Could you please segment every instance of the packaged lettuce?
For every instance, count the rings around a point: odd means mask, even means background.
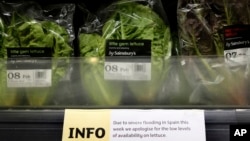
[[[69,57],[73,55],[73,43],[74,35],[72,23],[75,6],[74,4],[59,4],[42,7],[34,1],[13,3],[1,2],[1,11],[5,20],[5,25],[6,27],[4,31],[3,44],[1,50],[5,59],[8,59],[7,74],[14,73],[19,79],[14,81],[12,80],[8,87],[18,87],[23,88],[24,94],[26,95],[28,103],[33,106],[40,106],[49,103],[56,87],[61,79],[65,76],[69,68]],[[35,81],[31,81],[32,78]]]
[[[229,46],[225,46],[227,43],[239,41],[247,41],[245,35],[249,30],[250,15],[249,10],[249,0],[242,0],[238,1],[232,0],[178,0],[178,4],[177,13],[179,35],[182,55],[216,55],[221,56],[227,53],[230,48],[241,48],[236,45]]]
[[[90,99],[94,101],[95,104],[114,105],[121,104],[120,102],[124,91],[130,91],[138,102],[136,103],[152,103],[161,85],[164,62],[163,60],[171,55],[171,47],[172,43],[169,26],[168,25],[165,14],[162,7],[161,1],[155,0],[120,0],[112,3],[97,13],[95,18],[92,16],[89,21],[85,22],[84,26],[79,30],[79,37],[80,56],[85,57],[97,58],[94,64],[90,65],[92,62],[87,65],[83,63],[81,70],[81,75],[85,90],[89,93]],[[150,76],[148,80],[141,80],[122,82],[123,79],[109,80],[105,79],[104,69],[106,69],[105,62],[109,59],[115,61],[120,57],[125,57],[126,62],[131,62],[135,61],[135,58],[149,58],[150,66]],[[124,45],[117,48],[116,44]],[[95,86],[90,88],[88,85]],[[124,87],[126,83],[128,85]]]
[[[249,101],[247,97],[247,82],[249,78],[247,74],[249,73],[249,54],[250,56],[249,47],[250,39],[248,34],[250,29],[249,22],[249,0],[242,0],[238,1],[234,0],[178,0],[177,15],[180,46],[180,54],[183,56],[197,56],[183,59],[185,66],[191,70],[190,72],[184,69],[184,72],[188,72],[186,76],[195,76],[186,80],[192,85],[194,90],[190,95],[189,102],[196,104],[243,105],[247,105]]]
[[[0,55],[0,76],[1,80],[0,93],[0,106],[11,106],[20,104],[21,99],[22,101],[22,95],[16,91],[18,91],[19,90],[12,88],[7,88],[7,81],[6,66],[6,62],[4,58],[4,54],[1,48]],[[3,38],[5,35],[5,28],[6,28],[3,20],[1,15],[0,22],[0,47],[4,46],[3,45]]]

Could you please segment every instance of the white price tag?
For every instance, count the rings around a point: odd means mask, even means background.
[[[250,48],[238,48],[240,49],[225,50],[224,53],[225,59],[227,63],[231,66],[240,65],[238,64],[242,65],[245,65],[249,60],[250,52]]]
[[[7,87],[47,87],[51,86],[52,73],[51,69],[32,69],[30,70],[7,70]]]
[[[189,141],[206,141],[206,135],[204,114],[204,110],[153,110],[121,109],[115,109],[111,110],[107,109],[93,110],[79,110],[69,109],[65,111],[63,131],[63,136],[62,141],[79,141],[83,140],[88,141],[98,141],[96,140],[105,141],[160,141],[180,141],[184,140]]]
[[[104,79],[109,80],[151,80],[151,63],[149,62],[105,62],[104,71]]]

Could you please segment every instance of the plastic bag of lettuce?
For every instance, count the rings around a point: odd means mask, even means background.
[[[0,105],[3,106],[12,106],[16,104],[21,100],[22,96],[21,94],[17,94],[17,89],[8,89],[6,86],[7,81],[6,76],[6,62],[4,58],[4,56],[2,52],[0,52],[0,77],[1,81],[0,92]],[[2,48],[3,42],[3,36],[5,35],[4,30],[5,32],[5,27],[4,22],[1,16],[0,23],[0,45]]]
[[[187,80],[194,92],[190,93],[189,101],[191,104],[224,105],[248,105],[249,103],[248,97],[249,67],[249,36],[248,34],[250,29],[249,22],[250,24],[249,16],[249,0],[242,0],[238,1],[232,0],[178,0],[177,13],[180,48],[180,55],[185,56],[193,56],[183,58],[185,70],[183,69],[188,79]]]
[[[134,98],[136,104],[152,104],[154,101],[163,81],[162,75],[164,70],[164,59],[168,58],[171,54],[172,41],[167,19],[160,0],[120,0],[112,3],[106,7],[98,11],[94,17],[90,13],[84,25],[80,28],[78,37],[79,41],[80,55],[84,60],[81,66],[81,80],[91,102],[91,103],[99,105],[117,105],[131,102]],[[121,81],[124,79],[116,80],[108,80],[104,78],[104,64],[107,59],[117,59],[120,57],[126,57],[126,61],[130,62],[136,57],[142,58],[145,57],[149,57],[151,62],[150,76],[149,80],[131,80]],[[110,47],[107,47],[111,40],[115,43],[127,43],[131,41],[139,41],[139,43],[144,43],[149,45],[140,47],[139,51],[134,53],[139,55],[131,56],[125,53],[121,55],[117,54],[115,57],[111,57],[108,54]],[[131,99],[124,99],[124,93],[128,93],[132,94]],[[128,46],[129,50],[133,50],[134,46]],[[149,44],[145,43],[145,40],[149,41]]]
[[[73,55],[73,44],[74,34],[72,24],[73,15],[75,8],[75,4],[60,4],[48,5],[43,7],[34,1],[16,2],[7,2],[3,1],[0,3],[1,7],[1,16],[3,20],[4,30],[2,35],[1,57],[8,60],[7,66],[2,64],[1,70],[2,84],[0,97],[1,105],[17,106],[23,104],[23,100],[28,102],[29,105],[34,106],[39,106],[49,104],[53,100],[51,99],[60,80],[64,78],[69,68],[69,57]],[[10,82],[10,78],[6,76],[16,76],[21,79],[17,81],[13,81],[6,86],[6,82]],[[24,99],[19,98],[15,100],[14,99],[22,94]],[[39,78],[44,78],[45,80],[41,82]],[[6,89],[13,91],[9,92],[4,89]],[[30,61],[37,62],[32,64]],[[35,81],[31,81],[32,78]]]

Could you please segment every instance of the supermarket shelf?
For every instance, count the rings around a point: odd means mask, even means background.
[[[206,135],[208,141],[229,141],[230,124],[250,124],[250,109],[248,109],[250,101],[249,92],[250,75],[249,68],[250,62],[247,61],[242,64],[233,64],[226,62],[223,57],[206,57],[202,58],[192,57],[172,57],[168,59],[160,61],[156,58],[152,58],[151,63],[151,68],[149,74],[153,76],[150,81],[134,80],[106,80],[103,73],[105,64],[101,58],[70,58],[69,63],[65,63],[64,58],[53,60],[53,63],[59,64],[58,68],[63,68],[65,71],[58,82],[52,85],[53,92],[47,92],[48,89],[33,89],[33,87],[27,87],[19,89],[11,88],[5,88],[11,90],[16,90],[17,93],[3,95],[0,105],[0,138],[4,141],[34,141],[61,141],[64,116],[64,109],[70,108],[91,109],[126,109],[205,109]],[[144,58],[137,58],[139,62],[145,63]],[[47,64],[50,60],[39,60],[43,63]],[[158,70],[159,63],[162,63],[162,68]],[[51,70],[56,74],[56,66]],[[3,78],[6,78],[6,73],[3,73]],[[248,56],[245,60],[250,60]],[[110,91],[112,87],[115,91]],[[129,62],[130,60],[124,60]]]
[[[64,114],[64,110],[2,110],[0,113],[0,136],[1,140],[12,141],[16,140],[23,141],[33,141],[34,139],[37,141],[60,141],[62,137],[62,133]],[[245,110],[226,109],[224,110],[205,110],[205,115],[206,131],[207,141],[229,141],[229,129],[230,125],[235,124],[250,124],[250,110],[245,109]]]
[[[45,83],[39,79],[31,83],[22,71],[17,69],[10,69],[3,67],[1,77],[6,79],[8,83],[7,87],[0,87],[4,93],[0,95],[0,99],[5,99],[0,101],[0,107],[45,107],[49,106],[52,107],[57,106],[61,107],[70,106],[83,106],[87,105],[104,107],[107,106],[139,106],[143,105],[172,106],[176,106],[180,105],[181,108],[191,106],[200,106],[204,105],[217,109],[221,107],[231,107],[236,108],[243,107],[248,107],[250,102],[249,90],[250,76],[249,74],[250,56],[244,58],[245,62],[239,63],[227,60],[224,57],[209,56],[205,57],[182,57],[160,58],[151,58],[151,61],[144,58],[135,58],[131,59],[123,58],[117,58],[111,61],[106,61],[101,58],[63,58],[53,59],[52,63],[50,58],[46,59],[36,58],[42,64],[54,64],[53,67],[44,70],[53,74],[40,72],[40,70],[36,68],[31,72],[30,77],[34,73],[44,74],[46,79],[44,81]],[[13,75],[13,71],[24,77],[22,80],[29,83],[20,83],[9,78],[7,80],[6,75]],[[112,66],[120,68],[118,72],[112,73],[106,69]],[[48,82],[52,82],[48,87],[37,85],[42,83],[44,86]],[[0,60],[0,63],[6,64],[6,60]],[[125,70],[128,70],[132,73],[122,72]],[[133,67],[139,68],[134,72]],[[38,64],[39,67],[43,66]],[[140,70],[143,72],[138,72]]]

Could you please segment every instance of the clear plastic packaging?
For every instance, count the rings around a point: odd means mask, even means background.
[[[179,36],[181,48],[181,54],[184,55],[224,55],[224,50],[226,50],[225,42],[233,40],[229,38],[234,38],[239,37],[238,41],[243,41],[247,40],[245,34],[249,32],[248,28],[250,23],[249,16],[250,18],[249,7],[249,0],[243,0],[239,1],[231,0],[178,0],[177,15]]]
[[[172,44],[171,34],[166,15],[163,8],[160,0],[119,0],[110,4],[106,7],[100,10],[95,15],[90,12],[83,26],[79,30],[78,38],[81,57],[97,57],[97,60],[90,59],[89,62],[83,62],[80,69],[84,89],[89,93],[88,97],[96,104],[104,104],[119,105],[122,98],[123,92],[131,93],[133,98],[140,102],[150,104],[153,100],[160,86],[154,84],[158,81],[162,81],[163,65],[163,58],[167,58],[171,56]],[[149,80],[144,80],[143,76],[135,81],[131,77],[128,81],[128,77],[121,78],[117,80],[104,80],[106,66],[107,67],[106,63],[111,60],[117,63],[117,58],[121,62],[131,63],[132,67],[142,68],[145,66],[135,66],[135,63],[143,63],[147,60],[149,60],[149,73],[145,77],[150,76]],[[142,58],[142,56],[146,58],[143,62],[136,62],[136,57]],[[93,60],[96,64],[92,66],[87,65]],[[111,67],[117,67],[116,64],[111,63]],[[94,73],[96,75],[90,75],[90,73]],[[89,68],[85,68],[86,64]],[[125,60],[121,61],[123,57]],[[115,74],[114,77],[118,77]],[[126,81],[121,81],[125,79]]]
[[[35,4],[28,3],[24,4],[15,4],[15,9],[26,5],[26,12],[22,11],[18,12],[18,15],[25,13],[31,14],[31,17],[36,17],[35,22],[29,22],[32,24],[46,20],[54,22],[65,28],[67,32],[67,40],[72,52],[66,56],[57,54],[57,56],[45,57],[42,56],[34,57],[27,61],[39,61],[31,65],[28,63],[20,65],[13,61],[17,60],[22,61],[28,58],[7,58],[3,47],[1,48],[0,73],[1,82],[0,107],[27,107],[31,108],[38,107],[85,107],[94,106],[104,107],[109,106],[114,107],[133,106],[160,106],[164,107],[173,106],[200,106],[213,106],[217,107],[224,106],[237,106],[248,107],[250,100],[249,93],[249,56],[245,54],[235,60],[234,57],[215,55],[172,56],[168,49],[172,49],[174,45],[171,38],[168,24],[161,12],[161,4],[156,1],[148,1],[142,0],[138,1],[121,1],[113,3],[101,10],[95,14],[89,12],[86,7],[80,7],[85,13],[84,23],[77,33],[77,40],[74,40],[74,31],[72,26],[73,12],[75,8],[73,4],[62,4],[46,7]],[[51,69],[52,75],[47,75],[52,77],[52,85],[47,87],[34,87],[33,83],[25,87],[18,87],[16,83],[11,82],[11,78],[19,77],[15,73],[24,73],[19,67],[28,67],[28,71],[24,71],[25,73],[31,71],[30,69]],[[143,48],[140,56],[109,56],[106,50],[113,51],[111,47],[120,47],[115,44],[123,43],[122,44],[131,42],[136,46],[129,45],[126,47]],[[3,42],[5,37],[12,34],[7,34],[7,28],[19,27],[19,25],[8,27],[11,20],[11,13],[13,4],[3,3],[1,10],[5,10],[5,15],[1,15],[2,22],[0,22],[1,42]],[[167,40],[147,39],[156,44],[163,43],[158,46],[148,46],[149,42],[144,40],[143,36],[158,28],[167,30],[162,32],[157,32],[156,35],[163,32]],[[135,8],[139,5],[146,9],[153,9],[148,13],[158,14],[164,24],[153,24],[159,19],[149,14],[143,19],[145,12],[141,11],[137,13],[140,8]],[[135,38],[131,38],[126,34],[120,34],[123,28],[132,26],[136,25],[132,31]],[[80,57],[73,57],[73,40],[78,41]],[[123,8],[123,4],[126,6],[135,4],[133,14],[124,11],[128,10]],[[131,23],[129,18],[136,18],[140,19],[139,23],[146,23],[147,30],[140,30],[146,28],[134,21]],[[21,26],[27,20],[19,17],[16,19]],[[136,37],[135,31],[145,31],[145,34],[139,34]],[[44,76],[39,70],[36,76]],[[42,29],[48,33],[52,30]],[[10,42],[1,47],[14,43]],[[166,46],[161,50],[161,45]],[[16,51],[11,50],[15,53],[9,55],[15,55]],[[154,21],[148,19],[154,17]],[[25,35],[33,31],[28,32],[24,32]],[[120,38],[121,35],[128,38]],[[4,8],[3,5],[10,5]],[[21,81],[18,85],[24,84]],[[34,12],[29,13],[29,9]],[[48,68],[47,64],[52,65]],[[44,47],[40,45],[39,49]],[[59,53],[65,53],[63,50]],[[49,27],[48,23],[45,28]],[[22,74],[21,77],[27,76]],[[40,11],[39,15],[36,11]],[[110,43],[109,47],[106,43]],[[21,79],[26,81],[29,79]]]
[[[159,104],[180,105],[201,105],[211,107],[222,106],[248,106],[250,101],[249,92],[249,61],[242,64],[232,66],[224,57],[212,56],[205,56],[201,57],[195,56],[185,56],[181,57],[172,57],[170,63],[169,68],[170,68],[166,76],[165,82],[163,83],[162,92],[158,98]],[[249,56],[245,56],[245,60],[249,60]]]
[[[2,1],[0,4],[1,18],[3,22],[4,29],[2,33],[2,38],[1,55],[8,64],[2,62],[1,72],[2,76],[1,94],[0,96],[1,105],[20,105],[25,101],[32,106],[39,106],[50,103],[54,92],[59,83],[66,75],[70,69],[70,59],[73,55],[73,41],[75,37],[73,29],[73,17],[75,6],[74,4],[60,4],[50,5],[42,7],[37,3],[33,1],[13,2],[8,2]],[[64,60],[57,60],[58,57],[64,57]],[[52,61],[47,61],[47,64],[42,61],[47,59]],[[46,67],[41,67],[41,65],[47,65]],[[36,57],[40,57],[40,59],[36,59]],[[43,82],[40,80],[44,78]],[[36,79],[33,82],[32,79]]]

